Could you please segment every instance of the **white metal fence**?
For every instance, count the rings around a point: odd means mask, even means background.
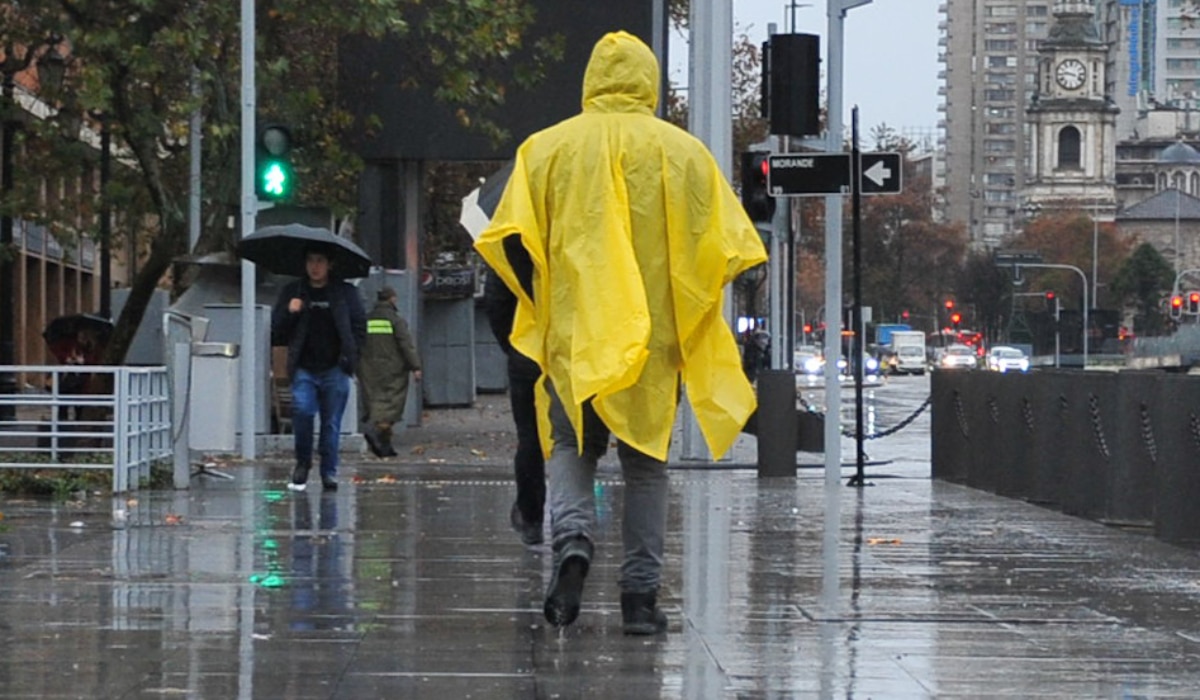
[[[136,489],[149,478],[152,463],[169,459],[173,453],[170,389],[166,367],[86,366],[0,366],[0,372],[45,378],[42,386],[33,391],[0,395],[0,468],[34,468],[111,469],[115,493]]]

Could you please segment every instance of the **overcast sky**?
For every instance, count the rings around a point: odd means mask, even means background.
[[[843,84],[844,122],[849,128],[851,108],[858,105],[861,135],[866,138],[871,128],[884,122],[898,130],[913,129],[933,130],[939,118],[938,105],[938,3],[946,0],[874,0],[869,4],[849,10],[844,23]],[[746,33],[756,45],[766,40],[769,23],[776,23],[779,34],[790,31],[790,3],[785,0],[733,0],[735,33]],[[809,0],[796,3],[796,32],[821,35],[822,89],[826,86],[828,57],[826,0]],[[686,84],[686,46],[674,45],[671,76],[673,83]]]

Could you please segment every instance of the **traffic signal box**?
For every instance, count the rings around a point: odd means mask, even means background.
[[[794,136],[811,136],[821,133],[819,100],[820,88],[820,39],[818,35],[802,34],[774,34],[762,46],[762,73],[761,116],[769,120],[771,134]]]
[[[273,124],[260,127],[256,140],[255,189],[257,197],[262,200],[275,201],[282,201],[290,198],[294,188],[294,172],[291,162],[292,136],[288,128],[281,125]]]
[[[1189,293],[1187,301],[1187,312],[1190,314],[1200,314],[1200,292],[1193,291]]]
[[[775,198],[770,195],[767,189],[767,178],[769,170],[769,160],[770,153],[761,151],[742,152],[741,173],[742,203],[750,219],[756,223],[769,224],[772,220],[776,205]]]

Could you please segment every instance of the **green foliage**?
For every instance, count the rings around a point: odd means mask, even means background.
[[[241,42],[239,3],[193,0],[23,0],[0,9],[0,43],[5,49],[4,70],[17,70],[55,44],[67,58],[66,78],[62,86],[29,86],[54,110],[46,120],[29,120],[20,140],[18,170],[43,176],[18,178],[17,193],[0,205],[26,219],[47,224],[66,243],[79,236],[99,237],[96,215],[103,200],[114,213],[113,248],[120,251],[133,238],[144,257],[109,347],[109,361],[121,361],[151,294],[176,256],[187,252],[186,214],[189,189],[188,124],[197,110],[203,122],[202,231],[197,253],[231,249],[237,232],[226,224],[240,214],[240,64]],[[489,117],[502,105],[508,85],[527,85],[541,77],[541,66],[561,53],[561,41],[550,37],[527,47],[522,39],[535,15],[526,0],[374,0],[362,3],[316,3],[303,0],[258,3],[256,42],[257,117],[289,125],[297,139],[293,159],[298,186],[294,203],[329,207],[337,216],[350,216],[356,204],[361,160],[349,146],[353,119],[338,99],[338,43],[346,35],[412,43],[429,59],[417,65],[379,66],[378,72],[409,85],[422,84],[455,106],[460,121],[497,140],[505,136]],[[100,115],[113,137],[114,167],[109,185],[100,193],[95,176]],[[45,206],[42,182],[67,182],[64,194]]]
[[[1148,243],[1141,243],[1120,267],[1112,284],[1112,293],[1124,304],[1132,304],[1136,309],[1134,332],[1143,335],[1157,335],[1163,333],[1169,326],[1167,311],[1163,304],[1164,297],[1170,294],[1174,281],[1174,271],[1172,267],[1155,247]]]
[[[0,469],[0,493],[34,496],[48,496],[60,499],[66,499],[80,492],[110,492],[112,484],[112,470],[105,468],[75,469],[68,466],[51,465],[48,454],[43,453],[9,454],[13,461],[27,463],[47,463],[46,468],[33,467]],[[144,488],[167,488],[173,485],[173,466],[169,463],[160,461],[151,465],[150,476],[147,482],[139,485]],[[72,459],[75,464],[99,464],[109,456],[78,454]]]

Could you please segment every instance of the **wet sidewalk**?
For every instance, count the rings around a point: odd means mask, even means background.
[[[281,457],[216,465],[234,480],[197,476],[190,491],[143,491],[120,503],[129,512],[123,528],[114,528],[107,495],[57,503],[9,498],[0,500],[0,698],[339,698],[689,698],[1194,698],[1200,696],[1200,560],[1195,552],[1157,542],[1149,533],[1121,530],[929,478],[928,415],[902,433],[870,443],[873,466],[865,488],[826,487],[821,468],[801,468],[796,478],[758,479],[751,442],[740,444],[731,462],[673,468],[666,582],[661,597],[671,621],[668,635],[635,639],[621,635],[617,585],[622,484],[610,457],[597,490],[601,531],[580,620],[562,633],[544,624],[541,597],[549,577],[549,549],[522,547],[506,522],[514,494],[508,460],[513,440],[503,397],[484,396],[475,408],[429,412],[423,425],[400,436],[400,459],[350,458],[337,493],[291,493],[285,488],[290,465]]]

